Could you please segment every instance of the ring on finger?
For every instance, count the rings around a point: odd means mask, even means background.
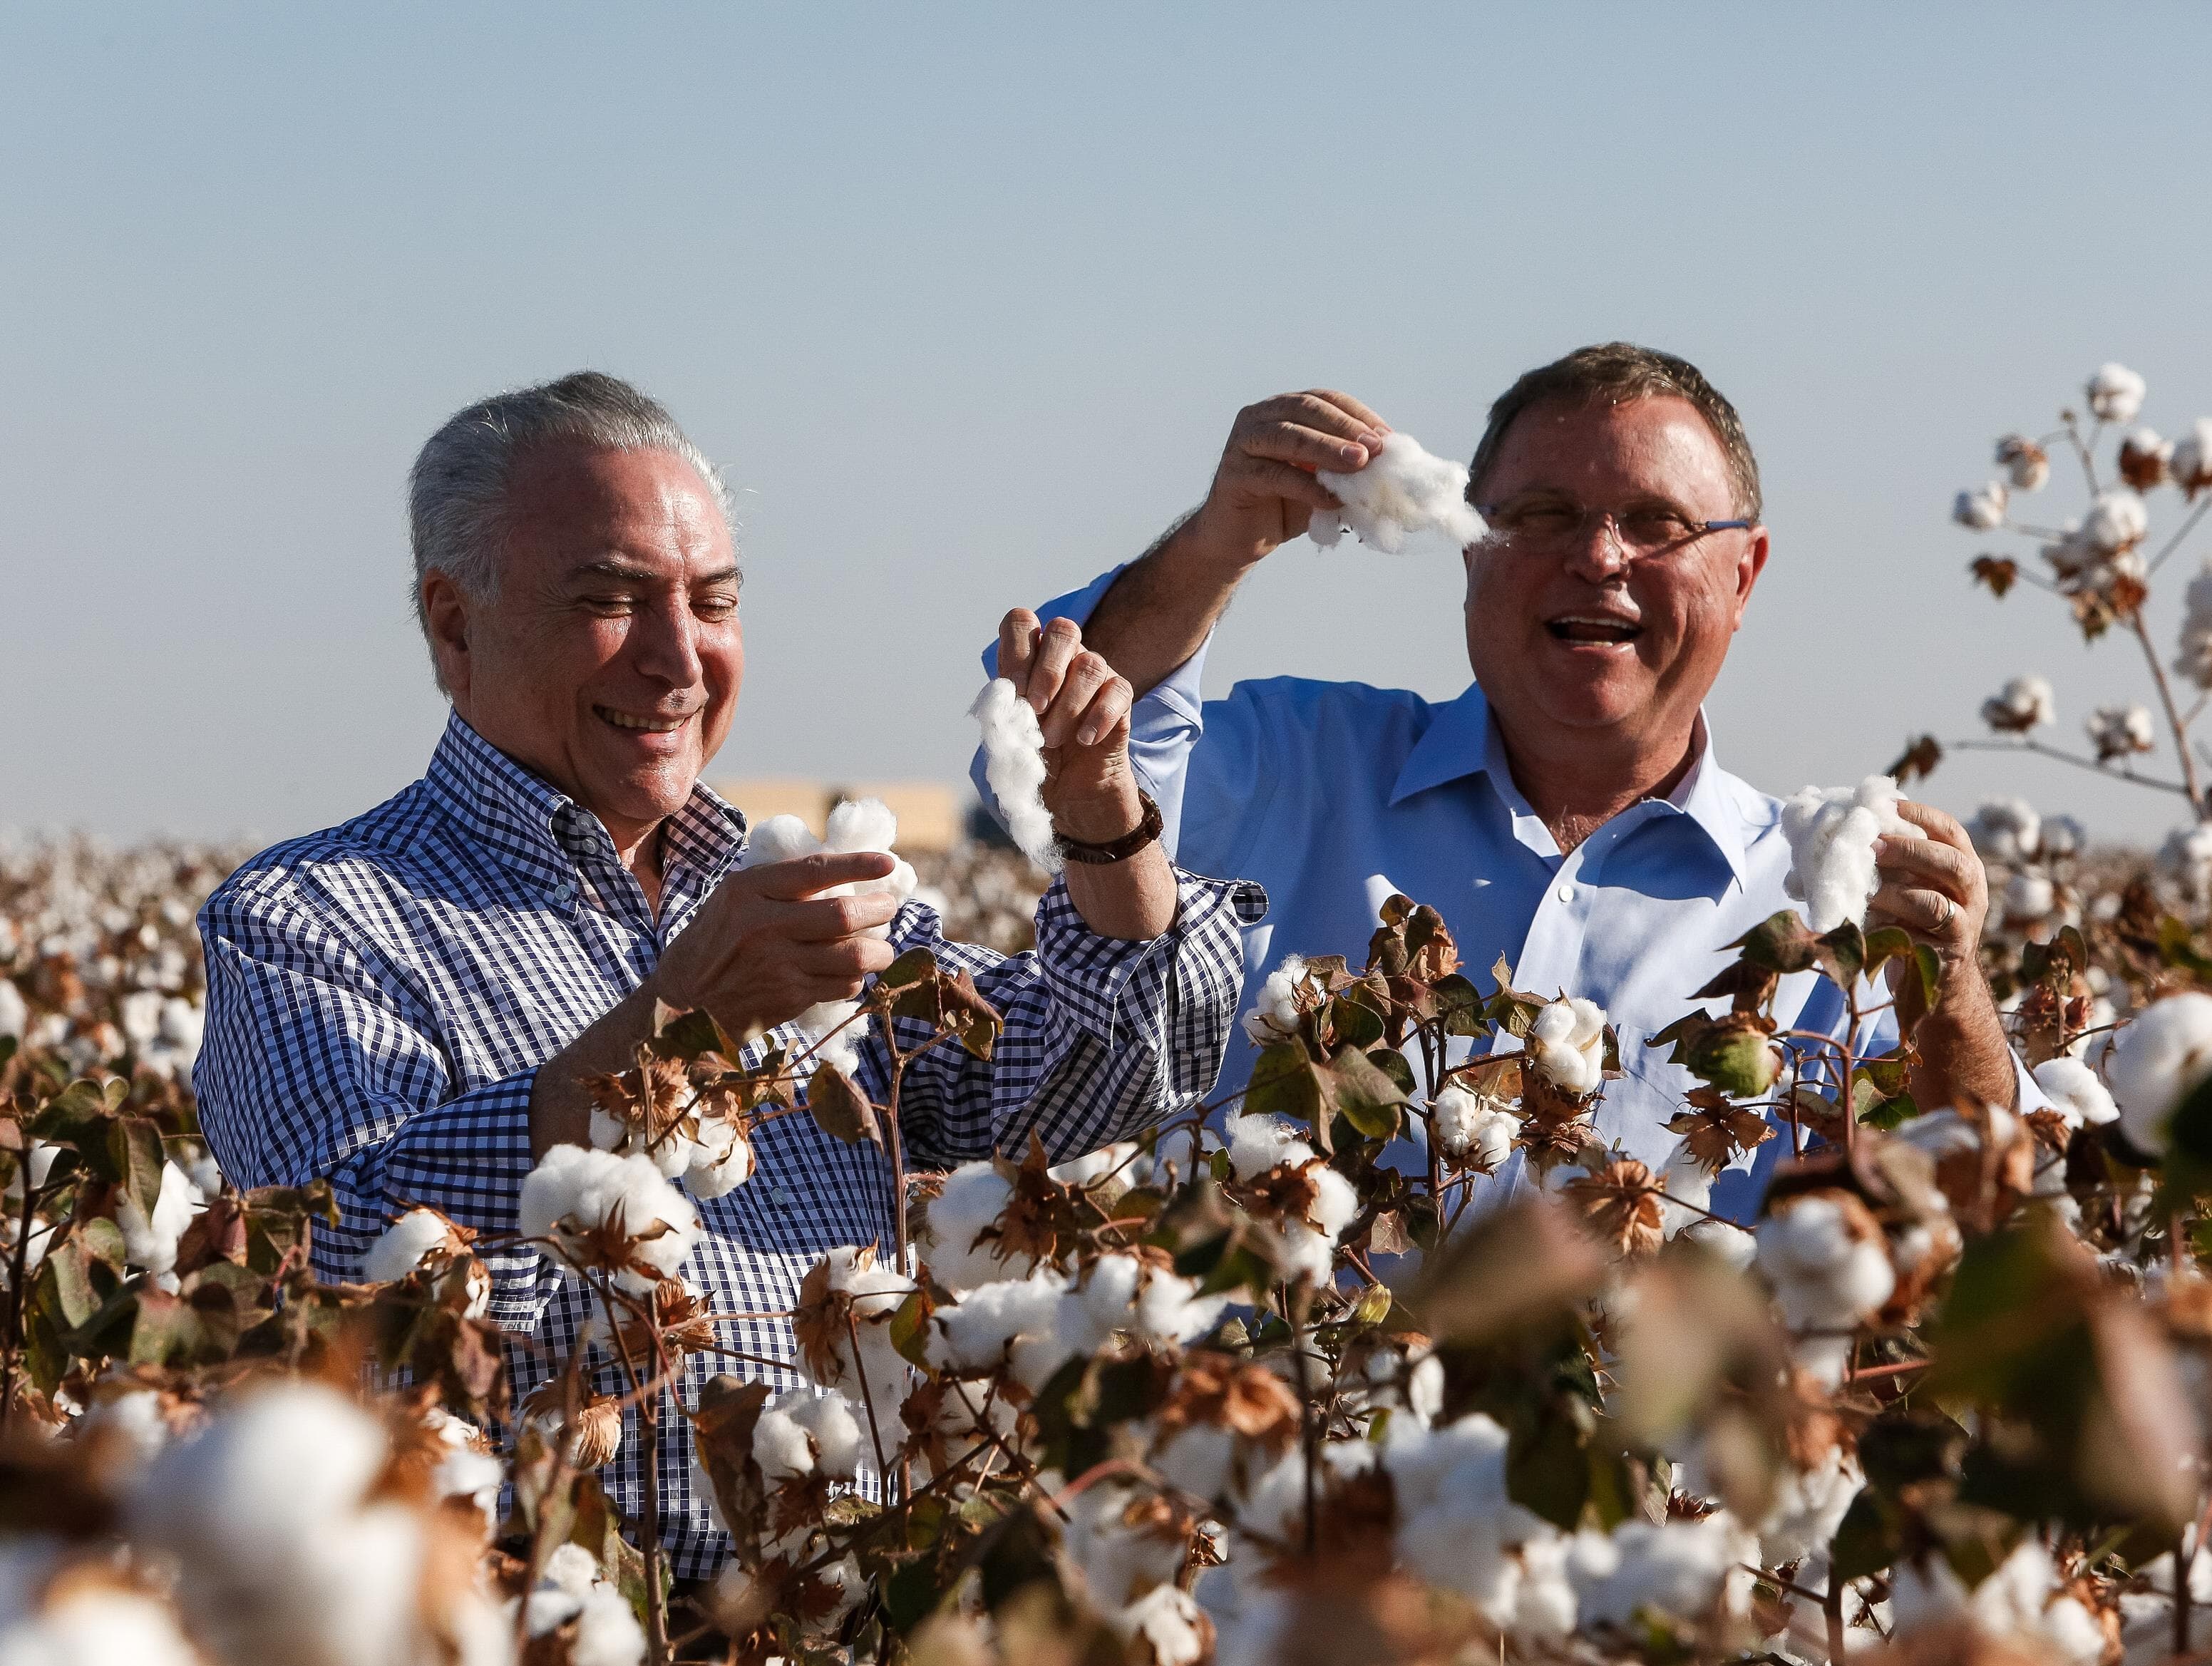
[[[1948,931],[1954,921],[1957,911],[1955,901],[1946,896],[1940,899],[1942,905],[1942,910],[1934,928],[1937,932]]]

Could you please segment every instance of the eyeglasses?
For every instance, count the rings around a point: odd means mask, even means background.
[[[1585,546],[1595,525],[1608,526],[1617,548],[1632,559],[1666,554],[1715,532],[1749,529],[1756,523],[1749,518],[1694,521],[1676,510],[1656,504],[1620,512],[1583,507],[1569,501],[1541,499],[1530,502],[1477,507],[1497,543],[1531,554],[1562,554]]]

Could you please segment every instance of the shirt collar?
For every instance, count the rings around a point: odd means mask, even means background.
[[[455,711],[450,718],[423,779],[429,791],[476,848],[548,895],[565,898],[574,895],[579,863],[593,856],[616,860],[611,842],[596,815],[490,744]],[[685,804],[663,825],[663,869],[689,868],[710,885],[735,861],[744,843],[744,817],[703,785],[696,785]]]
[[[1512,778],[1503,739],[1480,684],[1472,684],[1458,698],[1432,710],[1431,722],[1412,747],[1398,773],[1389,800],[1393,807],[1413,795],[1464,777],[1486,774],[1515,822],[1534,816]],[[1731,779],[1717,763],[1708,719],[1700,708],[1690,769],[1667,800],[1652,801],[1686,816],[1705,834],[1740,882],[1744,879],[1746,848],[1742,818],[1729,787]]]

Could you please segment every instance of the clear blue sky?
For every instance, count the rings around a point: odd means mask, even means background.
[[[422,436],[471,397],[588,364],[631,376],[669,402],[740,489],[750,671],[720,772],[959,776],[979,647],[1006,605],[1043,598],[1133,552],[1201,493],[1234,410],[1285,386],[1343,386],[1437,450],[1468,453],[1489,399],[1520,369],[1583,342],[1627,336],[1689,355],[1732,394],[1761,450],[1777,554],[1711,708],[1723,760],[1770,789],[1848,780],[1887,761],[1909,728],[1970,733],[1979,698],[2015,670],[2052,676],[2068,739],[2094,702],[2142,689],[2130,642],[2086,650],[2038,597],[1992,604],[1962,577],[1977,542],[1944,520],[1952,490],[1985,477],[1992,435],[2042,424],[2104,358],[2142,370],[2162,429],[2212,410],[2211,11],[2203,6],[944,7],[543,5],[9,6],[0,39],[0,824],[281,836],[358,812],[417,774],[442,718],[410,615],[401,482]],[[1215,680],[1294,671],[1455,692],[1465,683],[1454,557],[1297,543],[1263,569],[1225,628]],[[1959,811],[2005,783],[2108,836],[2155,836],[2172,818],[2159,799],[2045,764],[1948,766],[1930,795]]]

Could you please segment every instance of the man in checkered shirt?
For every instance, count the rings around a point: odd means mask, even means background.
[[[549,1146],[587,1141],[586,1073],[628,1068],[659,1002],[710,1011],[733,1033],[784,1025],[817,1002],[851,999],[866,978],[916,945],[971,974],[1006,1023],[991,1062],[941,1046],[908,1069],[900,1100],[907,1150],[927,1165],[1025,1151],[1034,1133],[1057,1159],[1097,1149],[1199,1099],[1216,1079],[1242,980],[1240,930],[1265,909],[1256,888],[1179,873],[1152,840],[1126,751],[1130,690],[1064,626],[1041,638],[1024,692],[1041,714],[1056,831],[1111,860],[1073,865],[1038,904],[1036,951],[1012,958],[944,939],[931,909],[875,894],[823,898],[822,890],[889,873],[888,856],[831,854],[740,870],[745,820],[697,781],[728,730],[744,669],[732,537],[717,473],[659,405],[615,378],[585,373],[470,406],[432,437],[413,469],[410,506],[418,611],[453,714],[423,779],[351,823],[275,847],[234,873],[202,911],[209,985],[207,1037],[194,1077],[205,1133],[225,1172],[243,1186],[330,1180],[343,1219],[314,1244],[320,1276],[358,1280],[367,1248],[408,1207],[428,1204],[486,1235],[514,1234],[521,1183]],[[704,1231],[684,1272],[713,1310],[759,1314],[791,1308],[805,1271],[830,1247],[890,1241],[890,1169],[878,1147],[840,1144],[801,1115],[760,1128],[751,1182],[699,1206]],[[591,1313],[583,1286],[534,1250],[486,1245],[495,1319],[529,1341],[509,1350],[520,1393],[570,1353]],[[676,1572],[705,1576],[727,1554],[691,1478],[687,1420],[670,1419],[655,1460]],[[723,1345],[763,1360],[793,1356],[787,1319],[726,1322]],[[635,1519],[642,1478],[634,1413],[608,1482]],[[887,1097],[886,1055],[872,1035],[857,1073],[872,1098]],[[681,1389],[688,1404],[731,1356],[694,1355]],[[790,1387],[792,1371],[739,1366]]]

